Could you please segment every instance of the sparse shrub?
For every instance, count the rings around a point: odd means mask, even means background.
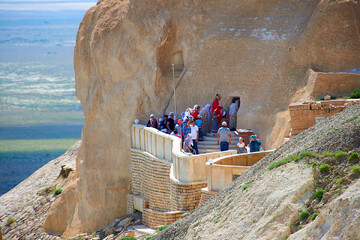
[[[221,221],[219,219],[215,219],[214,222],[215,223],[217,223]]]
[[[334,154],[336,158],[341,158],[346,156],[348,154],[345,152],[339,151],[341,152],[337,152]]]
[[[299,216],[300,216],[300,218],[302,221],[307,219],[310,215],[311,214],[307,211],[302,211]]]
[[[349,96],[350,99],[360,98],[360,89],[356,89],[352,91]]]
[[[279,161],[271,163],[268,168],[268,170],[271,170],[292,161],[298,157],[296,155],[292,155],[287,157],[286,157]]]
[[[339,184],[341,184],[343,181],[343,179],[341,178],[339,178],[335,181]]]
[[[298,231],[299,230],[303,228],[303,225],[299,225],[298,227]]]
[[[251,184],[245,184],[241,186],[242,190],[246,190],[249,186]]]
[[[162,225],[164,226],[160,226],[158,229],[159,233],[160,232],[169,227],[171,225]]]
[[[62,190],[63,189],[55,189],[54,194],[54,195],[58,195],[61,194]]]
[[[313,213],[310,219],[311,221],[315,220],[315,219],[318,215],[318,213]]]
[[[8,218],[5,225],[8,226],[9,226],[16,221],[15,220],[14,218]]]
[[[350,162],[355,162],[359,160],[359,154],[356,152],[355,152],[351,154],[348,159]]]
[[[357,116],[353,116],[353,117],[348,120],[351,121],[352,121],[358,118],[359,115],[355,115]]]
[[[328,173],[330,170],[330,166],[327,164],[323,164],[319,167],[319,171],[322,173]]]
[[[328,152],[324,152],[323,155],[325,157],[330,157],[334,156],[334,153]]]
[[[356,176],[357,178],[360,174],[360,168],[359,164],[355,164],[357,165],[354,165],[351,169]]]
[[[334,127],[331,127],[326,130],[329,131],[330,131],[334,129]]]
[[[300,153],[299,156],[300,158],[309,157],[317,157],[318,155],[312,152],[306,151],[304,151]]]
[[[319,189],[314,193],[314,197],[320,201],[321,201],[322,198],[324,193],[326,192],[324,190],[320,188],[321,189]]]
[[[313,162],[311,166],[314,168],[319,165],[317,164],[319,163],[314,162]]]
[[[145,236],[140,239],[141,240],[149,240],[153,238],[153,236]]]
[[[296,156],[293,160],[294,162],[298,162],[301,158],[297,157]]]
[[[118,240],[138,240],[134,237],[121,237],[123,238],[118,238]]]

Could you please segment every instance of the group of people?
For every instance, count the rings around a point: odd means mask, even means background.
[[[238,154],[250,152],[254,152],[263,151],[263,150],[261,146],[261,142],[257,135],[251,135],[250,138],[250,143],[246,146],[244,139],[241,137],[239,137],[239,141],[237,144],[237,152]],[[231,145],[231,132],[227,125],[226,121],[222,121],[222,127],[219,128],[217,132],[217,144],[220,145],[220,149],[221,151],[225,151],[229,150],[229,146]],[[236,131],[235,130],[235,135],[238,135]]]
[[[203,136],[203,126],[202,117],[199,112],[201,107],[195,104],[194,108],[189,108],[181,114],[181,119],[176,120],[176,116],[172,111],[169,115],[163,115],[163,118],[160,118],[158,123],[153,113],[151,114],[147,126],[155,128],[165,133],[173,135],[182,139],[183,143],[183,149],[187,152],[195,154],[199,154],[198,148],[197,144],[199,140],[202,140]]]
[[[245,143],[244,139],[241,137],[239,137],[239,141],[237,144],[237,152],[238,154],[252,152],[256,152],[263,151],[261,144],[261,142],[257,135],[251,135],[250,138],[250,142],[247,146]]]
[[[195,154],[199,154],[198,147],[198,141],[202,141],[204,128],[203,124],[211,123],[211,131],[214,137],[217,133],[217,144],[220,145],[220,150],[224,151],[228,150],[231,143],[231,132],[227,125],[227,121],[222,121],[225,111],[221,105],[220,106],[221,95],[217,93],[210,110],[210,103],[201,111],[202,114],[204,112],[205,121],[203,123],[203,117],[200,111],[200,106],[196,105],[192,108],[187,108],[186,111],[181,113],[181,118],[177,120],[175,114],[171,111],[169,115],[164,114],[162,118],[160,118],[158,122],[153,113],[150,115],[150,119],[147,123],[147,127],[153,127],[165,133],[173,135],[182,139],[184,151]],[[249,146],[245,146],[244,140],[240,137],[237,145],[238,153],[246,153],[248,148],[250,152],[261,151],[261,141],[253,134]],[[255,136],[255,140],[253,141],[253,136]]]

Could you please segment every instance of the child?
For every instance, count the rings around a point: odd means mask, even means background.
[[[237,144],[237,154],[245,153],[247,152],[245,146],[245,144],[242,137],[239,137],[239,142]]]
[[[173,129],[175,130],[170,134],[180,138],[181,139],[182,139],[181,135],[178,134],[178,130],[177,129]]]
[[[190,132],[188,135],[187,133],[187,136],[184,142],[184,148],[185,152],[189,152],[193,154],[195,154],[195,150],[192,147],[193,143]]]
[[[199,130],[199,140],[202,140],[203,136],[202,128],[203,128],[202,116],[200,114],[196,117],[199,118],[195,121],[195,125],[198,126]]]

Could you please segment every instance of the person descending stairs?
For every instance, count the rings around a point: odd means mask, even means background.
[[[207,133],[203,136],[203,140],[198,142],[198,149],[200,154],[205,153],[217,152],[220,151],[220,145],[217,145],[217,136],[212,136],[212,133]],[[231,131],[231,145],[229,145],[229,150],[236,150],[236,146],[238,142],[239,137],[236,136],[234,132],[235,131]]]

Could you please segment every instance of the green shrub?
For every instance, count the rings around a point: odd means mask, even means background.
[[[334,156],[334,153],[328,152],[324,152],[323,155],[325,157],[330,157]]]
[[[322,198],[324,193],[326,192],[322,189],[318,189],[314,194],[314,197],[320,201],[321,201]]]
[[[350,99],[360,98],[360,89],[356,89],[352,91],[349,96]]]
[[[326,130],[329,131],[330,131],[334,129],[334,127],[331,127]]]
[[[359,115],[355,115],[357,116],[353,116],[353,117],[348,120],[351,121],[352,121],[358,118]]]
[[[215,219],[214,222],[215,223],[217,223],[221,221],[219,219]]]
[[[319,163],[314,162],[314,164],[313,162],[311,166],[314,168],[319,165],[317,164]]]
[[[307,211],[302,211],[299,216],[300,216],[300,218],[302,221],[307,219],[310,215],[311,214]]]
[[[286,157],[279,161],[271,163],[268,168],[268,170],[271,170],[280,166],[288,163],[292,161],[298,157],[296,155],[292,155],[287,157]]]
[[[138,240],[134,237],[121,237],[123,238],[118,238],[118,240]]]
[[[54,195],[58,195],[61,194],[62,190],[63,189],[55,189],[54,194]]]
[[[318,155],[312,152],[304,151],[300,153],[299,156],[300,158],[309,157],[317,157]]]
[[[299,230],[303,228],[303,225],[299,225],[298,227],[298,231]]]
[[[330,171],[330,166],[328,164],[324,164],[319,167],[319,171],[322,173],[326,173]]]
[[[339,178],[335,181],[339,184],[341,184],[343,181],[343,179],[341,178]]]
[[[160,226],[158,229],[159,233],[160,232],[169,227],[171,225],[162,225],[164,226]]]
[[[5,225],[8,226],[9,226],[16,221],[15,220],[14,218],[8,218]]]
[[[300,157],[296,157],[292,160],[295,162],[298,162],[301,158]]]
[[[334,154],[336,158],[341,158],[347,155],[347,153],[345,152],[339,151],[341,152],[337,152]]]
[[[251,184],[245,184],[241,186],[242,190],[246,190],[249,186]]]
[[[318,213],[313,213],[310,219],[311,219],[311,221],[315,220],[315,219],[318,215]]]
[[[141,240],[149,240],[153,238],[153,236],[145,236],[140,239]]]
[[[354,165],[351,169],[352,170],[355,175],[356,173],[356,176],[359,176],[360,174],[360,168],[359,164]]]
[[[356,152],[355,152],[351,154],[348,159],[350,162],[355,162],[359,160],[359,154]]]

